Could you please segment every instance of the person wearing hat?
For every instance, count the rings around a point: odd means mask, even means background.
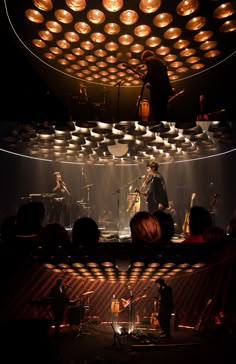
[[[173,308],[173,300],[172,289],[162,278],[158,278],[155,282],[159,288],[158,293],[158,297],[153,297],[159,301],[159,308],[158,319],[161,330],[160,336],[165,338],[169,338],[170,336],[170,327],[171,315]]]
[[[156,57],[153,51],[149,50],[144,50],[141,56],[142,61],[146,64],[147,69],[146,74],[140,76],[146,86],[148,86],[150,91],[150,97],[151,113],[155,123],[159,124],[163,121],[168,121],[168,100],[174,93],[169,80],[167,68],[164,62],[160,59]]]

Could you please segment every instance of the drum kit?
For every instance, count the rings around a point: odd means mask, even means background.
[[[90,303],[90,298],[89,300],[90,295],[95,291],[89,291],[81,294],[74,302],[80,301],[79,302],[79,306],[73,306],[68,309],[67,317],[68,323],[69,325],[73,325],[78,326],[78,331],[76,337],[80,336],[87,328],[90,323],[91,323],[89,319]],[[86,302],[82,302],[83,297],[87,297],[87,298]]]
[[[76,201],[76,203],[80,208],[81,206],[82,211],[86,212],[86,214],[89,218],[91,210],[90,203],[90,188],[95,184],[88,184],[84,186],[83,185],[82,190],[85,189],[87,190],[87,202],[84,201],[84,199]]]

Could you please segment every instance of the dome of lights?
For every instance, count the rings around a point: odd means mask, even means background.
[[[26,48],[29,51],[49,66],[73,78],[82,78],[87,82],[92,82],[113,86],[116,82],[112,76],[111,65],[118,73],[122,67],[122,63],[127,63],[136,67],[141,64],[140,56],[144,47],[152,50],[166,62],[168,67],[170,80],[179,80],[190,75],[194,75],[227,57],[235,50],[233,38],[236,28],[235,12],[236,6],[235,0],[227,2],[191,0],[185,1],[169,2],[158,0],[115,1],[107,0],[96,2],[89,0],[33,0],[25,2],[13,2],[5,0],[7,15],[14,31]],[[141,84],[137,74],[131,79],[125,68],[127,79],[124,86],[129,87]],[[194,50],[194,56],[189,60],[190,52],[182,52],[186,48]],[[84,72],[90,66],[90,73]],[[104,79],[104,70],[108,73]],[[80,62],[86,58],[88,62]]]

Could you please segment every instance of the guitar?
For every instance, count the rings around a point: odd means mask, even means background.
[[[128,207],[126,211],[127,212],[132,212],[132,211],[135,206],[135,205],[139,203],[139,199],[140,199],[138,192],[135,189],[135,194],[133,194],[132,199],[129,199],[128,203]]]
[[[137,189],[135,189],[135,192],[146,197],[147,197],[148,192],[147,194],[147,192],[143,192]]]
[[[124,311],[127,307],[131,305],[131,300],[132,302],[132,304],[139,301],[139,300],[147,297],[147,294],[145,294],[145,295],[131,299],[131,297],[130,297],[127,299],[121,298],[121,304],[123,308],[118,312],[120,312]]]
[[[190,234],[189,221],[190,210],[192,208],[194,201],[194,200],[196,197],[196,193],[192,193],[190,205],[190,209],[187,212],[186,212],[184,221],[182,227],[182,231],[184,235],[186,235]]]
[[[200,315],[194,327],[194,331],[200,332],[201,331],[201,327],[203,322],[203,320],[206,316],[206,315],[208,308],[212,302],[213,301],[211,297],[207,302],[205,307],[201,314]]]

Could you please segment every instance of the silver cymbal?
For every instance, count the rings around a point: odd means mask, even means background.
[[[95,184],[90,184],[86,185],[83,187],[81,188],[83,189],[88,188],[94,185]]]

